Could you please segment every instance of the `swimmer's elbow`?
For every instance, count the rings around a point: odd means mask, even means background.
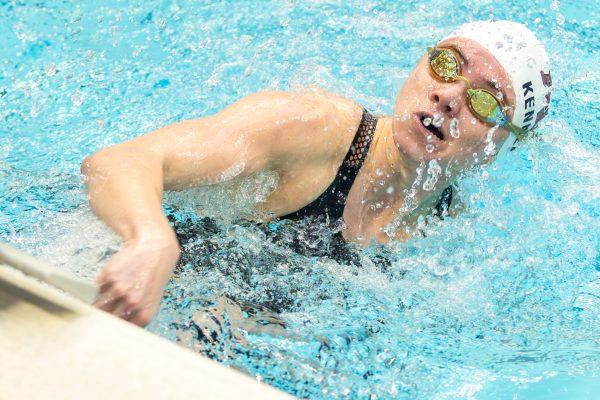
[[[81,174],[88,178],[95,173],[101,168],[104,168],[107,162],[106,157],[103,153],[104,149],[98,152],[88,156],[84,158],[80,166],[80,170]]]
[[[81,174],[87,178],[89,178],[103,171],[111,170],[111,165],[115,163],[116,155],[112,153],[109,149],[103,149],[95,153],[84,158],[80,166],[80,170]]]
[[[89,177],[91,171],[91,167],[93,159],[93,155],[91,155],[84,158],[80,166],[80,170],[81,174],[87,177]]]

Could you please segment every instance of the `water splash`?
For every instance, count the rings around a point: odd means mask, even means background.
[[[442,170],[437,160],[433,159],[429,161],[427,171],[427,177],[423,183],[423,189],[427,191],[433,190],[441,174]]]
[[[361,250],[344,247],[328,227],[277,222],[261,228],[238,221],[236,214],[225,208],[232,190],[221,187],[197,194],[188,192],[170,202],[180,237],[186,236],[184,257],[168,287],[163,307],[150,330],[175,341],[180,330],[192,334],[189,345],[198,344],[201,321],[193,316],[210,308],[216,295],[229,293],[238,304],[262,305],[286,324],[285,335],[232,331],[228,324],[217,340],[197,349],[303,398],[395,398],[428,399],[533,397],[551,387],[573,399],[577,390],[598,389],[598,248],[598,120],[592,111],[599,73],[593,57],[598,26],[593,2],[523,2],[513,0],[506,2],[346,2],[343,7],[335,3],[267,2],[268,14],[257,13],[253,2],[182,3],[178,7],[151,0],[142,6],[102,7],[87,1],[74,8],[61,3],[0,5],[0,32],[4,41],[0,71],[0,224],[2,239],[89,277],[120,243],[89,214],[77,172],[82,158],[100,148],[138,136],[166,123],[209,115],[245,95],[276,84],[278,90],[313,83],[353,98],[375,113],[391,114],[394,94],[426,47],[446,34],[460,22],[481,19],[518,19],[536,30],[549,49],[556,86],[549,118],[541,125],[541,139],[525,143],[486,170],[465,176],[455,190],[465,209],[455,218],[420,220],[423,236],[403,243]],[[240,203],[260,201],[275,177],[256,184],[265,186],[255,195],[251,183],[236,183]],[[418,206],[411,197],[429,176],[424,164],[411,188],[396,190],[407,197],[401,212]],[[76,108],[70,96],[79,91],[84,101]],[[197,216],[219,207],[212,221]],[[254,15],[252,22],[237,15]]]

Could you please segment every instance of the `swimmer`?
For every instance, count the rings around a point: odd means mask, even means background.
[[[311,216],[343,221],[341,233],[346,240],[368,245],[372,241],[406,240],[419,219],[433,214],[443,217],[453,208],[451,184],[465,171],[490,162],[531,135],[531,131],[548,112],[551,84],[548,58],[543,46],[524,25],[508,21],[470,23],[462,26],[424,53],[398,93],[391,116],[376,118],[352,100],[314,88],[301,93],[283,92],[261,92],[245,97],[213,115],[196,120],[183,121],[102,150],[84,159],[81,169],[86,178],[91,210],[123,238],[123,247],[105,264],[98,277],[100,293],[96,306],[139,325],[145,325],[150,322],[159,305],[164,288],[180,255],[180,248],[175,234],[162,211],[163,190],[179,190],[248,176],[267,169],[279,175],[278,187],[255,210],[263,221],[273,218],[298,219]]]

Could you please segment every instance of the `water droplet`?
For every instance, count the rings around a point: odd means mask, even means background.
[[[394,191],[394,190],[393,186],[388,186],[388,189],[387,187],[386,191],[388,194],[392,194]]]
[[[428,153],[432,153],[433,152],[435,148],[433,144],[427,144],[426,146],[426,150]]]
[[[474,117],[471,119],[471,123],[474,125],[477,123],[477,119]]]
[[[484,151],[484,152],[486,155],[487,156],[493,156],[496,152],[496,147],[494,142],[493,141],[489,141],[489,143],[485,146]]]
[[[484,153],[489,157],[494,155],[496,152],[496,146],[492,139],[494,132],[498,129],[498,125],[493,126],[495,127],[490,128],[487,132],[486,136],[485,141],[487,144],[484,149]]]
[[[75,92],[71,97],[72,104],[76,107],[80,107],[83,103],[83,97],[81,93],[79,92]]]
[[[438,128],[443,124],[444,120],[444,117],[439,113],[437,111],[434,115],[433,121],[432,122],[434,126]]]
[[[457,118],[452,118],[451,122],[450,120],[449,131],[450,135],[454,138],[459,138],[460,134],[460,132],[458,126],[458,122],[459,122]]]
[[[34,102],[30,110],[30,116],[34,118],[38,115],[38,106],[37,102]]]
[[[423,119],[423,125],[425,126],[429,126],[431,124],[432,120],[431,118],[427,117]]]
[[[417,229],[425,229],[425,218],[421,215],[420,214],[417,220]]]
[[[423,189],[427,191],[432,191],[435,186],[437,182],[442,171],[438,161],[434,159],[429,161],[427,172],[428,176],[423,185]]]
[[[56,68],[53,64],[48,64],[50,65],[46,66],[45,70],[44,70],[46,75],[50,77],[55,75],[57,73],[57,69]]]

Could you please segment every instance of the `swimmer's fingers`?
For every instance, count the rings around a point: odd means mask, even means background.
[[[117,270],[123,255],[119,252],[111,258],[103,268],[96,279],[99,289],[98,297],[93,305],[107,312],[112,312],[117,307],[119,302],[126,294],[128,289],[119,283],[115,273]]]
[[[130,290],[127,294],[121,297],[118,302],[112,313],[121,318],[139,325],[145,325],[149,322],[149,318],[144,318],[146,313],[143,311],[151,306],[143,303],[142,293],[138,290]],[[153,311],[150,315],[150,319],[153,315]],[[141,313],[142,318],[139,317]]]
[[[156,310],[155,308],[145,307],[146,308],[139,309],[127,320],[139,326],[143,327],[149,324]]]
[[[135,318],[139,311],[137,305],[131,301],[124,297],[118,304],[112,312],[112,313],[120,318],[125,319],[123,320],[131,321]]]
[[[114,290],[114,285],[111,283],[100,284],[99,294],[94,304],[94,306],[108,312],[112,312],[116,308],[123,297],[123,295],[118,292]]]
[[[150,305],[144,304],[140,296],[140,292],[131,288],[126,288],[120,289],[118,285],[114,284],[105,284],[100,287],[100,293],[96,306],[105,311],[109,312],[118,317],[140,326],[146,326],[151,320],[157,307]],[[101,289],[106,288],[104,292]]]

